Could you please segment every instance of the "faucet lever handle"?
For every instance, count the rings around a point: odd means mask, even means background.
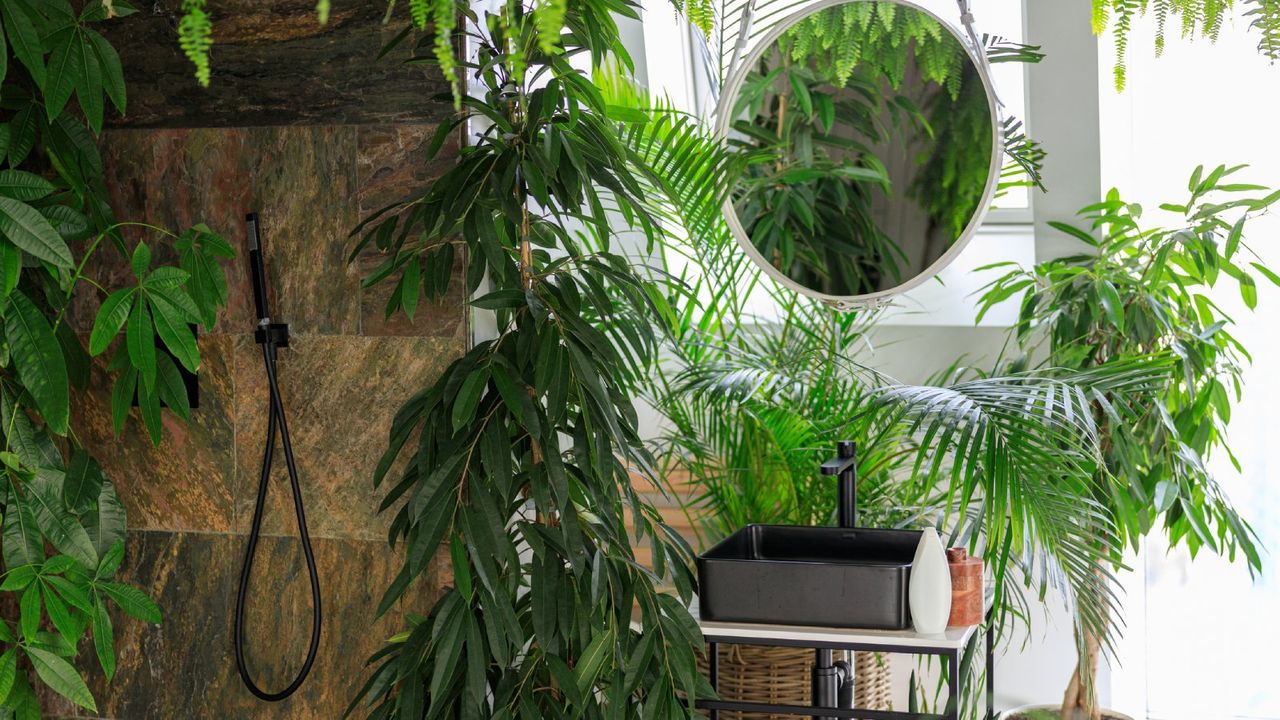
[[[848,470],[857,463],[857,457],[836,457],[821,464],[821,474],[830,476],[833,475],[838,475]]]

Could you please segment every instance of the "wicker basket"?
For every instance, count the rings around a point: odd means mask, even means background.
[[[813,649],[746,645],[720,645],[719,691],[722,698],[737,701],[807,706],[811,703],[810,675],[814,654]],[[891,702],[891,687],[889,657],[884,654],[855,652],[855,702],[858,709],[889,710]],[[720,711],[720,720],[792,720],[792,716],[731,711]],[[837,660],[842,654],[836,653]]]

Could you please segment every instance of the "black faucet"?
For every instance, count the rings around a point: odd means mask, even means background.
[[[834,659],[833,650],[819,647],[815,652],[814,664],[811,671],[811,689],[814,707],[849,709],[854,707],[854,685],[852,667],[847,661]],[[839,441],[837,457],[821,464],[822,475],[835,475],[838,479],[838,526],[842,528],[855,528],[857,524],[856,473],[856,444],[852,441]],[[817,715],[818,720],[836,720],[833,716]]]
[[[842,528],[854,528],[857,524],[856,467],[856,444],[852,441],[839,441],[837,457],[822,464],[821,471],[823,475],[838,475],[838,526]]]

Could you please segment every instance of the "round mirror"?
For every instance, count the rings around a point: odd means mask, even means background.
[[[822,0],[778,23],[744,58],[726,84],[718,109],[718,131],[744,165],[725,208],[729,225],[748,254],[772,277],[799,291],[844,306],[877,303],[933,277],[958,254],[982,220],[999,178],[1001,153],[997,104],[986,67],[951,26],[924,8],[899,0]]]

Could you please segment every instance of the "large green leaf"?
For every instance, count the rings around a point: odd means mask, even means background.
[[[97,355],[104,351],[118,334],[128,318],[132,306],[131,302],[136,292],[136,288],[124,288],[111,293],[103,302],[99,309],[90,335],[89,352],[93,355]]]
[[[77,518],[67,508],[63,500],[63,488],[67,477],[62,471],[43,468],[38,470],[28,484],[27,500],[32,508],[37,524],[45,538],[59,551],[74,558],[83,564],[87,570],[97,567],[98,556],[92,540]]]
[[[45,105],[47,116],[51,121],[59,116],[74,92],[78,84],[85,82],[86,69],[85,62],[85,46],[80,40],[78,28],[72,26],[54,33],[47,41],[51,45],[47,81],[45,87]]]
[[[21,406],[17,405],[7,391],[0,391],[0,417],[8,434],[7,440],[10,449],[20,460],[23,467],[31,469],[42,467],[61,468],[63,457],[44,428],[38,427],[33,423]]]
[[[11,356],[17,368],[19,377],[34,400],[50,429],[57,434],[66,434],[69,417],[69,393],[67,369],[61,348],[48,321],[40,310],[23,292],[17,290],[8,297],[5,326]]]
[[[104,89],[121,115],[126,114],[126,91],[124,77],[121,62],[117,52],[103,36],[91,29],[85,29],[84,32],[91,42],[99,64],[102,69]]]
[[[5,2],[0,4],[5,24],[5,29],[15,54],[20,62],[27,67],[38,87],[44,87],[46,74],[44,62],[44,52],[39,33],[33,20],[21,4],[16,2]]]
[[[0,196],[6,197],[25,202],[38,200],[47,196],[54,191],[54,185],[41,176],[21,170],[5,169],[0,171]]]
[[[32,510],[26,500],[15,489],[14,485],[10,481],[3,521],[3,557],[6,568],[11,569],[25,565],[40,565],[44,560],[44,544]]]
[[[146,296],[140,293],[135,299],[126,330],[126,342],[129,359],[133,366],[137,369],[142,380],[141,387],[154,389],[156,375],[156,349],[154,339],[154,327]]]
[[[125,584],[112,582],[103,582],[98,585],[126,614],[148,623],[155,624],[160,623],[162,619],[159,607],[139,589]]]
[[[9,197],[0,197],[0,233],[15,245],[35,257],[62,268],[72,268],[73,258],[66,243],[45,217],[29,205]]]
[[[115,545],[122,545],[126,535],[126,515],[124,507],[113,484],[108,480],[103,482],[98,496],[97,509],[88,513],[83,517],[83,524],[93,544],[96,553],[100,556],[105,556]]]
[[[0,703],[6,703],[13,688],[16,677],[17,663],[17,655],[18,649],[15,647],[11,647],[0,656]]]
[[[104,480],[102,469],[96,460],[81,449],[76,449],[73,453],[66,472],[66,478],[63,487],[63,498],[68,508],[74,513],[82,513],[90,509],[97,502]]]
[[[97,711],[96,704],[92,695],[84,681],[76,670],[68,661],[49,651],[29,645],[23,648],[40,679],[54,691],[76,704],[93,712]]]
[[[76,96],[89,127],[96,134],[100,134],[103,127],[105,110],[103,92],[103,70],[99,62],[98,53],[83,30],[77,30],[76,35],[76,51],[80,56],[79,62],[84,70],[76,85]]]
[[[116,668],[113,628],[109,614],[106,609],[105,603],[99,601],[94,603],[94,609],[92,617],[92,628],[95,651],[106,678],[109,682],[113,678]]]
[[[199,352],[194,335],[187,324],[188,320],[174,304],[167,300],[167,296],[157,292],[152,297],[151,307],[156,329],[161,339],[169,350],[190,372],[194,373],[199,369],[200,359]]]

